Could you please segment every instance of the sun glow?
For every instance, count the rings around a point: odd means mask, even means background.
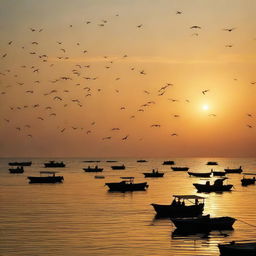
[[[205,111],[209,110],[209,106],[206,104],[205,103],[202,107],[203,110]]]

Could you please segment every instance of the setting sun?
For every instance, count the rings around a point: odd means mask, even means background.
[[[203,110],[205,111],[209,110],[209,106],[206,104],[205,103],[202,107]]]

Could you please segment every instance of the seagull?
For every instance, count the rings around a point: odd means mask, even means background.
[[[252,126],[251,125],[247,125],[248,128],[252,128]]]
[[[102,140],[108,140],[112,138],[113,137],[109,136],[107,137],[103,137]]]
[[[208,89],[201,92],[205,95],[206,92],[209,92],[209,89]]]
[[[228,48],[230,48],[234,46],[230,44],[229,44],[224,46]]]
[[[124,137],[123,136],[122,140],[126,140],[127,139],[129,135],[128,135]]]
[[[237,28],[225,28],[222,30],[226,31],[231,32]]]
[[[153,127],[158,127],[158,128],[162,125],[157,124],[153,124],[153,125],[150,126]]]
[[[139,28],[140,28],[144,25],[142,24],[141,24],[136,27]]]
[[[201,27],[196,25],[192,26],[191,25],[190,29],[201,29]]]
[[[182,11],[177,11],[176,14],[182,14]]]
[[[172,133],[171,136],[178,136],[178,134],[176,133]]]

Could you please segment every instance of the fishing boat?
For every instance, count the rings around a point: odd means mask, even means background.
[[[96,165],[97,166],[93,167],[88,166],[87,168],[83,168],[84,171],[87,172],[102,172],[103,170],[103,168],[100,168]]]
[[[209,161],[205,164],[208,165],[218,165],[218,163],[214,161]]]
[[[205,198],[200,196],[194,195],[173,195],[174,199],[171,204],[167,205],[156,204],[154,203],[151,204],[156,212],[156,216],[161,217],[191,217],[201,215],[203,211],[204,207],[204,200]]]
[[[242,186],[252,185],[255,184],[256,180],[256,174],[250,173],[244,173],[244,175],[242,179],[241,178],[241,182]],[[253,176],[252,178],[248,178],[251,176]]]
[[[202,173],[198,172],[189,172],[187,173],[191,176],[198,177],[210,177],[212,172],[200,172]]]
[[[30,176],[26,177],[28,178],[30,182],[28,183],[59,183],[63,182],[64,178],[63,176],[58,176],[54,175],[58,172],[50,171],[41,171],[40,174],[40,176]]]
[[[117,162],[117,160],[106,160],[106,162],[112,163],[113,162]]]
[[[218,246],[221,256],[255,256],[256,254],[256,242],[254,241],[250,241],[246,240],[248,241],[234,241],[218,244]]]
[[[24,170],[23,166],[18,166],[15,168],[10,168],[9,171],[11,174],[19,174],[24,172]]]
[[[137,191],[146,190],[148,187],[147,182],[139,183],[134,183],[134,177],[121,177],[122,181],[121,182],[117,182],[105,183],[105,185],[109,187],[109,191],[117,191],[121,192],[132,191]]]
[[[99,160],[85,160],[82,162],[91,163],[97,163],[101,161]]]
[[[125,165],[124,164],[122,165],[116,165],[110,167],[114,170],[124,170],[125,169]]]
[[[242,173],[242,170],[243,172],[241,165],[239,168],[231,169],[229,167],[223,170],[227,173]]]
[[[27,162],[9,162],[8,164],[11,166],[31,166],[32,162],[33,161],[29,161]]]
[[[44,163],[45,168],[62,168],[66,166],[63,162],[60,162],[50,161],[46,163]]]
[[[206,181],[206,183],[204,184],[195,183],[193,184],[199,193],[200,192],[217,192],[230,191],[233,186],[234,185],[227,184],[229,185],[224,185],[223,182],[227,179],[226,177],[224,178],[216,179],[212,185],[211,186],[210,181]]]
[[[189,169],[189,167],[172,167],[170,168],[174,171],[188,171]]]
[[[152,177],[163,177],[164,175],[164,173],[163,172],[159,172],[158,170],[153,169],[152,172],[143,173],[145,177],[145,178]]]
[[[142,160],[137,160],[138,163],[144,163],[148,161],[146,160],[140,159]]]
[[[170,160],[166,161],[165,161],[161,164],[164,165],[174,165],[176,163],[174,161]]]
[[[234,229],[232,227],[236,219],[231,217],[210,217],[210,215],[206,215],[204,216],[195,217],[189,218],[171,218],[172,223],[173,222],[177,229],[184,231],[194,231],[196,232],[201,231],[222,230],[230,230]]]

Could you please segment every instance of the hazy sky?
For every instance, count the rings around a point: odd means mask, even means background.
[[[212,157],[256,157],[256,0],[251,0],[114,0],[43,0],[0,0],[0,28],[1,32],[0,55],[0,156],[27,157],[33,156],[136,157],[185,157],[189,156]]]

